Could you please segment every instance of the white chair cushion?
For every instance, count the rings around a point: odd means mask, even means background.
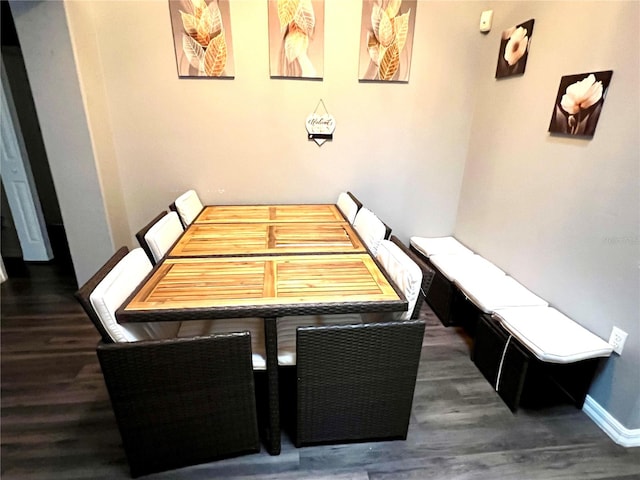
[[[185,225],[190,225],[204,207],[197,194],[194,190],[189,190],[176,199],[174,203],[181,218]]]
[[[480,256],[475,254],[469,255],[464,254],[460,255],[450,254],[439,254],[428,257],[431,262],[448,280],[453,282],[460,278],[479,276],[489,277],[498,276],[505,276],[504,272],[489,261]]]
[[[465,277],[463,281],[456,280],[456,285],[474,305],[486,313],[492,313],[499,308],[514,307],[537,306],[548,306],[547,302],[533,293],[513,278],[505,275],[501,276],[473,276]]]
[[[291,366],[296,364],[296,331],[298,327],[307,326],[348,325],[363,323],[360,314],[352,314],[322,315],[296,316],[283,317],[277,319],[278,357],[278,364],[282,366]]]
[[[356,215],[358,211],[358,207],[349,194],[343,191],[338,197],[337,204],[338,207],[345,217],[350,224],[353,224]]]
[[[144,237],[151,251],[155,261],[158,262],[166,254],[169,249],[183,232],[183,228],[177,213],[172,211],[163,217],[148,230]]]
[[[116,319],[115,312],[130,295],[152,269],[149,258],[141,248],[136,248],[123,257],[96,287],[89,297],[91,305],[111,338],[117,342],[126,342],[175,337],[180,326],[180,322],[131,323],[127,324],[119,324]]]
[[[222,319],[195,321],[183,321],[177,336],[182,337],[188,337],[203,336],[227,333],[234,333],[247,331],[251,334],[252,361],[254,370],[266,370],[266,355],[264,335],[264,320],[261,318],[232,318],[230,319]]]
[[[472,254],[473,252],[462,244],[452,236],[442,237],[419,237],[415,236],[410,238],[410,244],[414,246],[419,251],[428,257],[439,254]]]
[[[612,352],[612,347],[605,341],[552,307],[518,307],[497,310],[493,316],[503,325],[505,329],[515,337],[540,360],[552,363],[570,363],[597,357],[609,357]]]
[[[392,242],[387,240],[381,240],[376,257],[394,283],[403,293],[408,303],[408,310],[405,312],[394,312],[393,317],[398,320],[406,320],[410,319],[419,295],[422,281],[422,271],[419,266],[396,245]]]
[[[386,232],[386,228],[383,222],[372,212],[368,209],[363,207],[358,212],[353,223],[353,227],[371,252],[371,254],[375,256],[381,240],[383,240]]]

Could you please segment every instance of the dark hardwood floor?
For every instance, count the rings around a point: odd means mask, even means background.
[[[442,327],[426,305],[420,314],[428,321],[408,440],[401,441],[295,448],[285,436],[281,455],[273,458],[263,449],[260,453],[150,476],[155,479],[269,479],[300,480],[473,479],[533,479],[538,480],[595,479],[640,480],[640,448],[626,449],[614,444],[583,412],[567,404],[536,410],[522,409],[513,416],[469,359],[469,340],[461,330]],[[129,479],[128,469],[94,349],[99,336],[72,296],[77,286],[68,269],[44,264],[11,271],[12,277],[1,286],[1,475],[4,480],[31,479]]]

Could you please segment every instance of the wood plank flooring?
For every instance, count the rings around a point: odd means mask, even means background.
[[[567,404],[533,411],[522,409],[513,416],[469,359],[469,339],[458,329],[442,327],[426,305],[420,315],[428,321],[408,438],[402,441],[294,448],[285,434],[281,456],[272,457],[263,449],[260,453],[145,477],[150,479],[341,480],[434,479],[439,480],[494,480],[640,479],[640,448],[626,449],[614,444],[584,413]],[[56,267],[35,264],[1,285],[1,476],[3,480],[44,479],[129,479],[128,469],[94,349],[99,336],[72,296],[76,286],[71,275]]]

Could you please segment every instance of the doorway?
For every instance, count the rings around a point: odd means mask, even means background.
[[[53,254],[52,262],[64,269],[72,269],[72,263],[59,205],[41,133],[38,119],[11,10],[7,0],[0,0],[1,36],[1,51],[13,100],[15,106],[35,185],[40,202]],[[24,272],[24,261],[12,215],[3,189],[1,198],[0,249],[8,274]]]

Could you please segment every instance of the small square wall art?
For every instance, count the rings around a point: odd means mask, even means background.
[[[179,77],[203,77],[234,78],[234,67],[229,4],[229,0],[169,0],[169,7],[172,26],[177,66]]]
[[[532,33],[533,33],[534,19],[529,20],[502,32],[499,54],[495,78],[500,78],[524,74],[525,69],[528,56]]]
[[[270,57],[270,74],[272,78],[293,78],[322,79],[323,75],[324,37],[324,0],[268,0],[269,43]]]
[[[593,137],[612,76],[613,71],[608,70],[564,76],[561,79],[548,132],[576,136]]]
[[[417,0],[364,0],[362,13],[359,67],[359,81],[388,82],[408,82],[411,62]]]

